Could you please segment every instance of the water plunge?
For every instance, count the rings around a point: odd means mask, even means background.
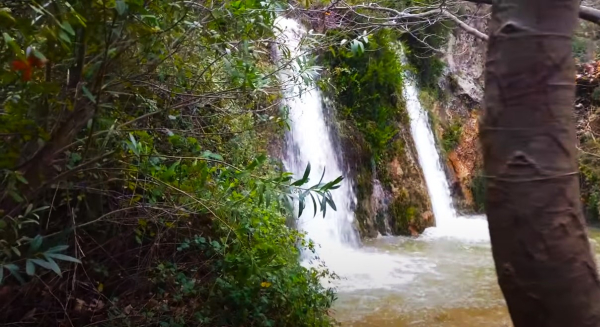
[[[339,189],[331,191],[338,211],[328,209],[325,218],[319,212],[315,217],[310,199],[302,216],[298,218],[298,228],[306,233],[317,245],[315,257],[309,253],[302,262],[307,265],[317,265],[322,260],[329,269],[337,274],[342,279],[333,281],[340,297],[340,306],[348,308],[352,312],[368,298],[374,301],[370,307],[376,303],[387,305],[384,297],[391,292],[396,299],[410,295],[417,309],[424,297],[437,298],[440,303],[451,301],[463,284],[458,281],[438,283],[440,274],[460,275],[446,258],[449,241],[456,247],[462,247],[465,239],[489,247],[487,241],[487,222],[483,219],[459,217],[453,208],[447,181],[437,151],[426,113],[418,102],[418,91],[411,79],[406,77],[404,91],[411,122],[411,129],[433,206],[437,226],[429,229],[420,238],[386,237],[374,241],[368,240],[361,244],[354,226],[354,208],[356,201],[351,180],[345,179]],[[307,164],[311,162],[310,184],[318,183],[324,168],[324,181],[330,181],[345,173],[341,167],[341,151],[326,122],[332,119],[324,106],[322,97],[318,89],[313,88],[298,95],[298,84],[283,88],[290,112],[291,130],[286,136],[287,152],[284,159],[285,167],[299,179],[303,174]],[[291,57],[302,57],[301,40],[306,30],[294,20],[279,17],[276,23],[281,32],[279,39],[289,50]],[[489,257],[480,258],[481,253],[489,253],[488,249],[477,250],[477,256],[492,273]],[[288,81],[291,75],[299,73],[296,65],[291,71],[283,71],[280,75],[281,81]],[[447,271],[442,271],[441,263],[449,267]],[[355,300],[361,303],[352,302],[348,307],[344,303]],[[467,299],[469,293],[464,293]]]
[[[329,182],[345,174],[340,167],[339,148],[335,146],[328,127],[325,121],[323,101],[319,90],[313,87],[298,96],[298,87],[291,87],[285,90],[286,104],[289,108],[291,127],[291,131],[286,135],[287,151],[284,161],[286,168],[293,173],[296,178],[301,178],[309,162],[311,166],[309,186],[319,182],[324,171],[323,182]],[[308,202],[305,210],[298,220],[298,228],[307,233],[309,237],[324,249],[346,247],[357,247],[359,243],[358,236],[353,224],[354,220],[353,204],[356,200],[350,179],[346,179],[341,182],[341,187],[331,192],[337,211],[328,208],[324,218],[320,212],[314,213],[311,198],[307,197]],[[302,57],[302,51],[300,42],[306,31],[300,24],[293,20],[285,18],[278,18],[276,24],[282,31],[279,38],[289,49],[291,58]],[[293,74],[292,70],[282,74]],[[296,66],[293,70],[297,71],[300,67]]]
[[[356,198],[352,188],[352,181],[345,179],[339,189],[331,191],[338,211],[328,210],[324,218],[318,212],[315,218],[310,200],[302,216],[298,218],[298,228],[306,233],[318,245],[314,256],[310,253],[304,256],[303,265],[317,265],[322,262],[342,279],[333,281],[338,293],[338,299],[335,304],[336,317],[346,326],[398,326],[427,327],[431,326],[466,327],[485,325],[492,327],[504,326],[507,321],[506,309],[496,282],[489,248],[487,222],[483,217],[459,217],[453,207],[448,184],[428,121],[427,114],[418,101],[418,89],[408,75],[405,79],[404,94],[411,122],[411,129],[432,204],[437,226],[428,229],[419,238],[403,237],[382,237],[361,243],[354,227],[354,209]],[[341,152],[327,123],[333,119],[324,105],[319,89],[311,89],[298,96],[298,85],[283,88],[290,112],[291,130],[286,136],[287,151],[284,160],[287,169],[300,179],[309,161],[312,166],[310,177],[311,185],[318,182],[325,168],[324,181],[330,181],[345,173],[341,166]],[[301,38],[307,31],[294,20],[279,18],[276,25],[282,32],[279,40],[287,46],[291,57],[302,56]],[[299,71],[296,65],[292,70],[279,73],[283,83]],[[374,192],[382,192],[381,186],[374,180]]]
[[[418,91],[412,75],[407,73],[405,76],[403,88],[407,109],[410,119],[411,132],[417,151],[420,165],[424,175],[433,210],[436,226],[428,229],[424,232],[423,237],[450,237],[470,241],[485,241],[489,240],[487,221],[484,216],[478,216],[464,217],[458,216],[453,206],[448,182],[442,166],[432,130],[430,126],[427,112],[421,105],[418,95]],[[403,54],[401,54],[403,62],[405,60]]]

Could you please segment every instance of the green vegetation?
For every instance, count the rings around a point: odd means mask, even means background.
[[[340,107],[338,110],[342,120],[349,121],[359,130],[368,144],[370,151],[377,160],[385,157],[386,151],[390,151],[390,144],[397,132],[398,123],[408,123],[408,117],[401,100],[402,80],[402,68],[393,44],[395,40],[393,31],[381,30],[367,38],[362,38],[358,35],[348,35],[335,31],[330,32],[336,43],[340,44],[345,40],[350,39],[353,44],[349,47],[330,47],[324,56],[324,61],[330,69],[330,80]],[[359,48],[355,48],[354,44],[360,44]]]
[[[441,139],[442,149],[447,153],[455,149],[459,143],[462,130],[462,126],[459,120],[453,120],[444,130],[442,134]]]
[[[485,212],[486,180],[484,176],[482,175],[482,171],[477,171],[472,178],[469,187],[473,197],[473,201],[474,207],[475,212],[481,213]]]
[[[588,55],[588,42],[589,42],[586,38],[578,36],[573,37],[572,45],[573,55],[578,62],[587,62],[586,58]]]
[[[392,197],[388,210],[393,220],[391,224],[394,234],[410,234],[410,227],[416,230],[422,230],[420,215],[427,208],[427,200],[419,197],[419,183],[414,183],[420,176],[417,171],[411,171],[411,161],[408,157],[405,140],[410,137],[409,120],[402,94],[404,68],[399,59],[399,35],[392,30],[382,29],[371,35],[360,34],[336,30],[328,31],[328,35],[336,46],[332,46],[321,56],[323,63],[329,73],[320,83],[322,88],[333,96],[339,106],[337,112],[341,127],[341,131],[345,154],[353,168],[357,191],[358,204],[355,214],[363,235],[367,235],[366,221],[371,221],[381,231],[385,230],[382,212],[372,212],[367,208],[373,189],[373,171],[377,171],[377,177],[383,186]],[[402,176],[394,175],[389,170],[393,160],[405,171]],[[403,196],[395,196],[401,190],[409,190],[414,194]]]
[[[581,192],[586,218],[591,222],[596,223],[600,221],[600,162],[597,153],[600,153],[600,144],[590,137],[584,137],[580,140],[582,149],[579,161],[579,165],[581,180]]]
[[[35,326],[77,325],[150,326],[328,326],[334,323],[327,313],[334,299],[333,290],[322,287],[318,279],[330,276],[327,270],[301,267],[298,254],[313,249],[302,234],[284,225],[291,213],[291,199],[314,197],[324,211],[331,204],[331,192],[340,180],[307,187],[307,177],[294,181],[278,162],[265,156],[270,139],[280,138],[287,122],[280,112],[277,73],[281,68],[270,63],[266,41],[272,37],[275,11],[281,3],[255,0],[210,3],[164,0],[52,0],[47,7],[17,1],[11,8],[0,8],[0,104],[0,172],[2,185],[0,199],[0,280],[3,297],[13,299],[0,314],[2,323],[18,322],[24,317]]]
[[[354,179],[357,185],[358,204],[355,214],[363,235],[367,235],[365,223],[374,213],[369,211],[364,204],[369,202],[373,189],[373,169],[378,171],[378,177],[383,185],[389,185],[390,181],[386,171],[386,163],[399,153],[403,153],[404,143],[398,135],[399,125],[408,123],[408,116],[403,106],[402,95],[402,69],[394,46],[396,41],[394,32],[387,30],[381,30],[367,37],[357,34],[347,34],[336,30],[328,32],[334,43],[342,46],[331,46],[323,56],[324,66],[328,67],[329,75],[325,83],[321,83],[326,92],[333,93],[338,105],[338,120],[342,122],[341,134],[347,145],[345,147],[346,155],[355,168]],[[379,228],[383,230],[383,221],[375,219],[379,224]]]

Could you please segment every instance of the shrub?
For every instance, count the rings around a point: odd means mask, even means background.
[[[445,128],[443,132],[441,141],[443,150],[447,153],[455,149],[459,143],[462,130],[462,126],[458,120],[454,120],[447,128]]]
[[[0,282],[3,295],[12,300],[1,303],[0,323],[17,325],[24,317],[35,326],[78,325],[161,326],[328,326],[334,323],[328,312],[335,295],[320,284],[319,279],[330,274],[327,270],[301,267],[300,252],[313,249],[301,233],[285,226],[286,217],[291,216],[290,199],[307,198],[309,193],[324,205],[332,202],[330,192],[340,180],[309,187],[306,176],[297,181],[265,154],[268,140],[282,135],[286,117],[279,115],[276,68],[270,63],[263,41],[273,37],[273,23],[279,3],[256,0],[212,3],[206,7],[197,2],[164,0],[115,0],[111,1],[55,0],[46,7],[36,4],[0,11],[3,36],[0,40],[0,184],[2,188],[0,199]]]

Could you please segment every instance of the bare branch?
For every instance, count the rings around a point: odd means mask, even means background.
[[[464,30],[468,33],[482,40],[486,41],[488,40],[488,36],[480,31],[470,26],[462,21],[457,17],[448,11],[443,9],[442,13],[444,16],[450,19],[458,24],[460,28]]]
[[[600,25],[600,10],[585,6],[580,6],[579,9],[579,17],[584,20]],[[465,1],[473,3],[485,4],[492,5],[494,1],[490,0],[463,0]]]

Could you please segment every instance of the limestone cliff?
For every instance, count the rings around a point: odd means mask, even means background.
[[[483,200],[484,184],[481,175],[481,152],[478,140],[478,118],[483,105],[484,76],[486,43],[457,28],[449,35],[443,58],[446,68],[438,84],[444,94],[428,108],[439,118],[436,133],[442,144],[453,122],[460,126],[460,134],[456,143],[444,152],[447,162],[449,177],[453,186],[453,192],[458,209],[464,212],[481,212],[483,208]],[[576,117],[581,157],[580,161],[582,193],[582,198],[589,220],[594,221],[600,219],[600,145],[595,141],[600,134],[600,65],[592,59],[597,58],[600,41],[600,27],[582,20],[573,40],[573,54],[578,65],[577,86],[577,100],[574,107],[574,112]],[[464,17],[473,17],[465,23],[486,33],[488,15],[490,7],[486,5],[466,4],[463,9]],[[588,0],[583,4],[594,7],[598,7],[600,0]]]
[[[441,94],[438,98],[429,102],[429,109],[434,117],[439,118],[434,122],[436,135],[441,146],[442,154],[446,161],[448,174],[452,191],[458,210],[464,212],[476,212],[482,209],[480,205],[481,191],[478,186],[481,163],[481,154],[478,138],[478,119],[483,101],[484,87],[484,74],[486,43],[461,29],[457,27],[449,35],[444,51],[443,60],[445,64],[444,72],[438,82],[438,86]],[[465,4],[462,10],[465,17],[472,17],[465,22],[481,31],[486,31],[487,25],[487,15],[490,9],[488,5]],[[451,136],[456,139],[451,142],[447,139]]]

